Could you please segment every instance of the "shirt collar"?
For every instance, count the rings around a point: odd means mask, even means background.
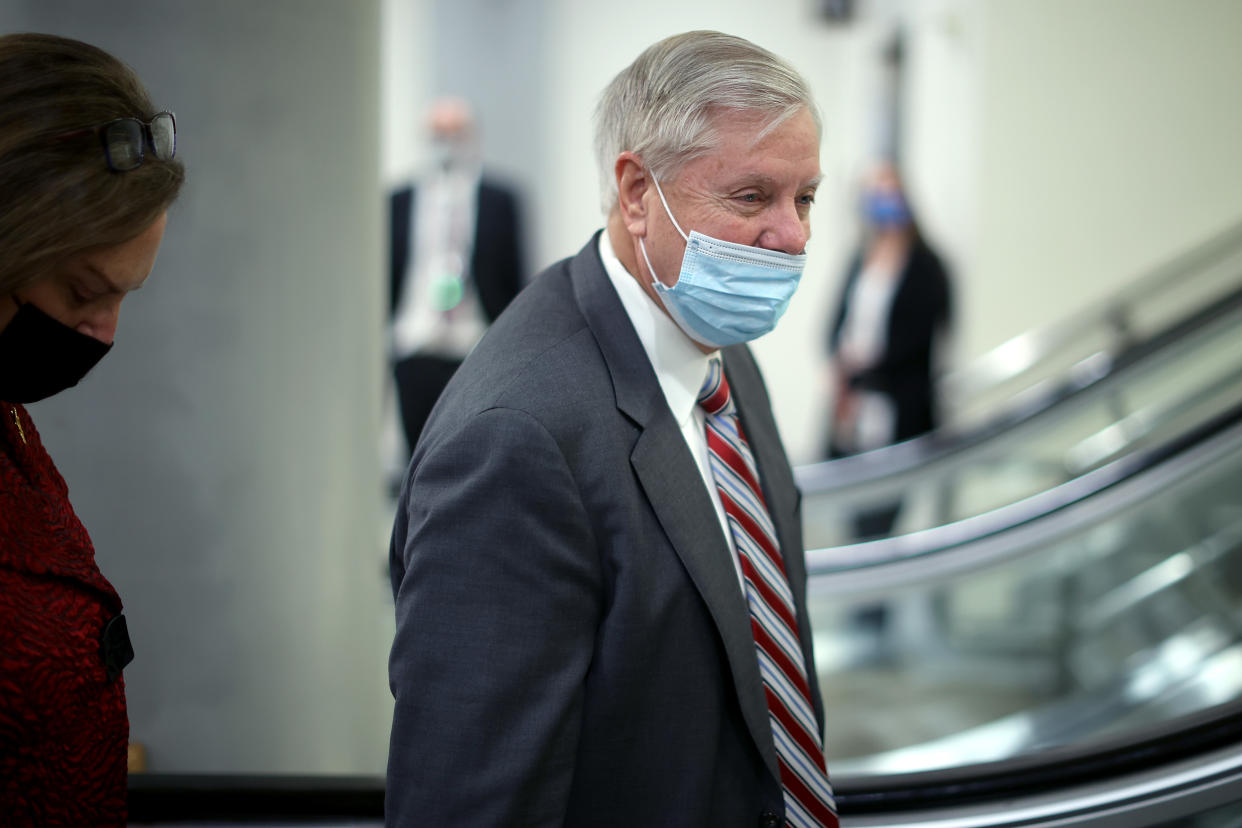
[[[599,237],[599,252],[604,268],[614,287],[648,357],[670,409],[678,423],[683,425],[693,416],[699,391],[707,374],[710,355],[703,353],[697,346],[644,290],[616,256],[606,227]]]

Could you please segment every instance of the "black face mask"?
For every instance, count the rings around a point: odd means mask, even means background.
[[[36,402],[75,385],[103,358],[112,346],[62,324],[30,303],[19,303],[19,310],[6,327],[0,332],[0,400],[18,403]]]

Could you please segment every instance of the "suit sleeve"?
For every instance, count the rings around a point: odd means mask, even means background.
[[[391,552],[397,627],[390,659],[390,682],[395,701],[387,779],[387,825],[458,825],[559,826],[563,820],[578,742],[584,681],[601,612],[599,560],[586,515],[567,463],[553,437],[529,414],[509,409],[493,409],[474,416],[447,439],[433,440],[414,464],[394,528]]]

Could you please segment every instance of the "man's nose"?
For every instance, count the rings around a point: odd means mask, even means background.
[[[803,215],[796,204],[790,203],[773,212],[771,225],[764,232],[759,245],[765,249],[776,250],[795,255],[803,253],[810,236],[809,220]]]

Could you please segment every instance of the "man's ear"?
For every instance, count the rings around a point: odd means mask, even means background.
[[[624,151],[617,158],[614,167],[618,191],[618,205],[621,218],[628,232],[633,236],[642,237],[646,236],[646,224],[647,212],[644,198],[649,188],[651,179],[645,166],[637,155],[630,151]]]

